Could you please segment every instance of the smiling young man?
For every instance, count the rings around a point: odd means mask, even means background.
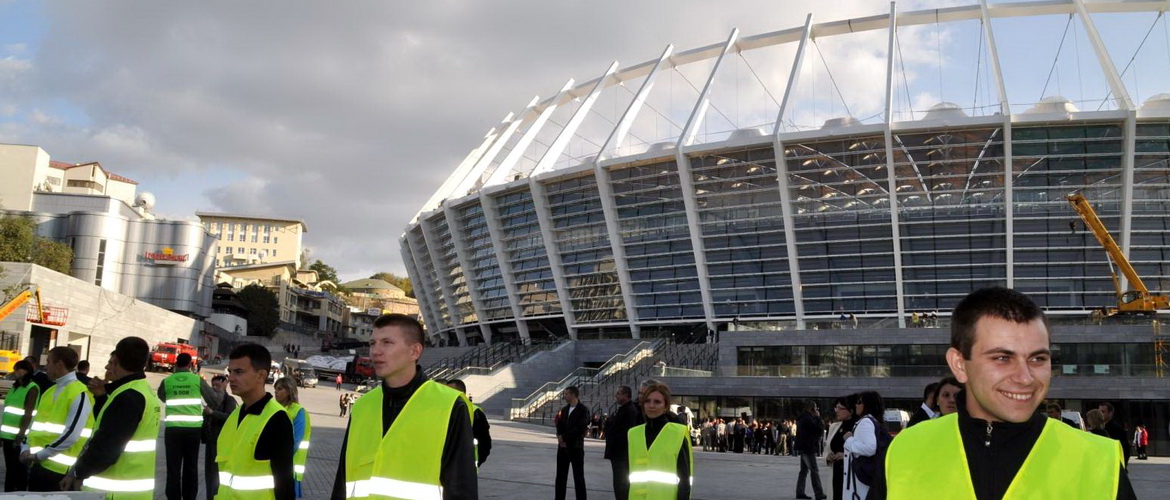
[[[428,379],[417,362],[423,351],[424,334],[421,323],[411,317],[399,314],[386,314],[375,319],[370,348],[370,356],[381,383],[353,405],[341,452],[332,498],[338,500],[349,498],[425,498],[449,500],[479,498],[470,405],[465,395],[456,390]]]
[[[1048,324],[1040,308],[1024,294],[999,287],[974,291],[957,304],[952,316],[951,346],[946,355],[949,368],[966,389],[957,396],[958,412],[917,425],[898,434],[886,454],[884,477],[868,498],[912,499],[924,498],[1003,499],[1038,498],[1135,498],[1122,462],[1122,451],[1116,442],[1071,428],[1036,411],[1048,393],[1052,370]]]

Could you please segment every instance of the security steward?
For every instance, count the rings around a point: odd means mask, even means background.
[[[176,358],[175,373],[164,379],[157,392],[158,398],[165,403],[166,408],[164,440],[166,449],[167,476],[165,492],[168,500],[195,500],[199,488],[198,461],[203,415],[204,400],[212,401],[214,394],[209,385],[200,377],[191,371],[192,357],[187,353],[181,353]]]
[[[1047,395],[1051,374],[1051,354],[1047,320],[1037,305],[1023,293],[997,287],[974,291],[958,303],[952,315],[951,346],[945,355],[952,373],[967,388],[957,396],[958,412],[905,429],[892,441],[884,460],[884,474],[879,476],[868,498],[912,499],[929,498],[993,499],[1052,498],[1135,499],[1123,462],[1122,451],[1117,442],[1073,428],[1036,411]]]
[[[13,369],[14,383],[5,398],[3,414],[0,423],[0,441],[3,447],[6,474],[4,492],[22,491],[27,489],[28,470],[19,460],[21,448],[31,425],[33,414],[39,401],[40,388],[33,380],[34,366],[26,360],[15,362]]]
[[[61,483],[69,469],[76,461],[94,429],[93,397],[84,384],[77,380],[74,369],[79,361],[79,354],[68,346],[59,346],[49,350],[45,373],[55,382],[41,397],[28,434],[28,440],[22,448],[21,461],[29,467],[28,490],[37,492],[60,491]]]
[[[104,492],[109,500],[149,500],[153,498],[157,442],[161,415],[161,405],[146,379],[144,370],[150,354],[150,347],[144,339],[132,336],[124,338],[118,342],[105,368],[105,380],[99,377],[92,377],[88,387],[95,396],[96,428],[89,444],[62,481],[61,490],[70,491],[81,485],[85,491]]]
[[[490,453],[492,446],[492,442],[490,434],[490,425],[484,411],[474,403],[470,401],[470,396],[467,396],[471,406],[473,415],[473,432],[477,466],[481,467]],[[466,384],[460,379],[453,379],[446,382],[446,385],[466,395],[467,391]]]
[[[668,414],[672,395],[666,384],[656,383],[646,387],[642,401],[646,422],[628,430],[629,500],[670,500],[690,498],[693,472],[693,452],[687,426],[674,422]]]
[[[219,487],[214,499],[262,499],[295,500],[293,456],[293,427],[286,411],[264,387],[271,364],[271,355],[265,346],[247,342],[234,348],[229,354],[228,379],[231,391],[243,401],[229,416],[218,437],[216,462],[219,470]]]
[[[449,500],[479,498],[470,406],[464,394],[428,379],[417,362],[423,351],[424,334],[421,324],[413,318],[399,314],[386,314],[375,319],[370,352],[375,371],[382,380],[380,385],[363,396],[354,404],[342,449],[332,495],[335,500],[350,498],[429,498]]]

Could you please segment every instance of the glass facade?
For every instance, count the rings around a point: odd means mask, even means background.
[[[560,254],[574,317],[577,323],[600,323],[626,320],[626,312],[611,245],[608,236],[604,214],[594,177],[587,175],[550,183],[547,187],[547,197],[557,248]]]
[[[523,316],[528,317],[554,315],[562,312],[544,242],[531,193],[526,189],[495,196],[496,209],[503,231],[501,239],[512,269]]]
[[[1170,122],[1138,124],[1136,131],[1133,200],[1130,257],[1131,262],[1148,288],[1156,290],[1167,290],[1170,286]]]
[[[615,199],[619,229],[629,269],[632,295],[639,320],[702,319],[704,314],[696,264],[677,166],[673,161],[610,170],[609,176]]]
[[[456,209],[461,227],[461,233],[467,249],[472,285],[479,292],[485,321],[513,318],[502,276],[491,241],[491,237],[481,204],[478,200]]]
[[[465,278],[466,274],[462,268],[457,253],[448,222],[444,214],[440,213],[437,217],[430,220],[433,228],[432,232],[435,237],[433,244],[437,249],[440,260],[438,268],[442,278],[451,284],[456,310],[455,317],[456,323],[461,325],[479,322]]]
[[[432,306],[437,310],[436,318],[441,322],[440,328],[445,329],[454,326],[451,318],[431,255],[421,225],[417,225],[407,235],[412,247],[417,250],[421,267],[420,271],[426,293],[431,299]]]

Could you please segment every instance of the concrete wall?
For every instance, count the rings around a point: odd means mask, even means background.
[[[193,319],[161,308],[137,299],[116,293],[66,275],[36,265],[4,262],[0,264],[5,269],[0,279],[0,289],[21,283],[32,283],[37,285],[47,306],[65,307],[69,312],[65,326],[51,327],[58,330],[57,339],[48,346],[73,344],[82,347],[82,359],[89,359],[99,372],[118,341],[127,336],[139,336],[152,345],[158,342],[174,342],[179,339],[191,340],[197,329],[197,322]],[[20,353],[28,355],[33,324],[25,321],[27,308],[35,306],[31,301],[0,322],[0,330],[18,334]]]
[[[0,145],[0,180],[0,208],[11,210],[17,210],[26,211],[31,209],[33,192],[45,179],[49,172],[49,155],[37,146],[13,145]]]

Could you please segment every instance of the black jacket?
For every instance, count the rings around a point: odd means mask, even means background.
[[[630,401],[618,407],[614,415],[609,418],[605,431],[605,443],[604,459],[624,461],[628,460],[628,430],[643,423],[643,416],[634,402]]]
[[[260,461],[268,461],[274,478],[274,497],[279,500],[292,500],[296,498],[293,459],[294,451],[288,443],[293,443],[293,427],[290,419],[281,417],[277,414],[268,420],[257,441],[253,459]],[[237,419],[232,425],[240,425],[247,415],[261,415],[268,401],[274,397],[267,393],[261,399],[249,406],[240,408]]]
[[[205,443],[215,443],[228,417],[238,406],[236,399],[225,391],[219,399],[218,404],[208,404],[209,412],[205,414],[202,427],[202,441]]]
[[[823,422],[820,417],[806,411],[797,419],[797,429],[794,448],[797,452],[808,453],[818,453],[820,449],[820,445],[824,431]]]
[[[567,449],[583,449],[584,445],[584,439],[589,423],[591,415],[589,408],[585,405],[579,402],[570,414],[568,405],[564,406],[558,415],[556,426],[556,434],[564,440]]]
[[[1120,442],[1123,451],[1125,463],[1128,463],[1132,452],[1130,439],[1127,439],[1127,433],[1117,422],[1116,418],[1115,418],[1106,423],[1105,430],[1108,434],[1110,438],[1114,439]]]
[[[911,427],[918,423],[931,419],[931,417],[920,405],[911,416],[907,425],[907,428]]]
[[[466,405],[463,399],[457,399],[452,408],[443,450],[441,458],[440,481],[443,487],[443,500],[478,499],[477,471],[475,467],[472,422]],[[409,400],[423,383],[428,380],[421,367],[416,365],[416,375],[405,387],[391,388],[383,381],[382,386],[383,396],[381,436],[384,436]],[[335,500],[344,500],[346,496],[345,460],[348,435],[351,429],[347,426],[346,434],[343,438],[336,476],[331,498]]]
[[[486,415],[482,410],[477,407],[474,412],[473,427],[473,437],[477,441],[478,461],[477,465],[481,465],[485,462],[491,451],[492,447],[492,442],[490,434],[490,425]]]
[[[986,421],[971,417],[965,406],[965,392],[961,391],[956,397],[959,414],[959,428],[976,498],[983,500],[1002,498],[1038,439],[1048,419],[1046,415],[1038,413],[1025,423],[998,422],[990,424]],[[1125,468],[1119,465],[1120,473],[1117,500],[1128,500],[1136,498]],[[884,475],[878,475],[867,498],[871,500],[884,500],[886,496]],[[987,441],[989,427],[991,440]]]

